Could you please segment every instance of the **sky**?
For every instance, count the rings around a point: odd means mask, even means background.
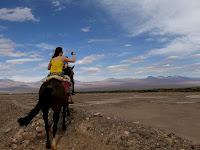
[[[81,81],[96,81],[103,80],[107,78],[144,78],[148,76],[175,76],[173,75],[192,77],[200,77],[200,1],[198,0],[102,0],[11,0],[0,0],[0,79],[9,79],[26,82],[33,82],[38,81],[45,77],[48,73],[47,66],[56,47],[61,46],[64,51],[64,56],[71,57],[70,52],[75,50],[77,57],[77,62],[69,65],[75,65],[75,79]]]

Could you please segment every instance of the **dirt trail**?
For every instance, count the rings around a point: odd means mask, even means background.
[[[111,150],[109,149],[118,150],[156,150],[178,150],[182,149],[187,150],[200,150],[199,145],[194,145],[191,141],[181,138],[173,133],[168,131],[157,128],[154,123],[150,128],[148,122],[145,124],[141,124],[142,121],[138,118],[145,118],[144,116],[139,116],[145,112],[141,108],[145,106],[147,113],[152,112],[148,116],[155,115],[152,110],[161,106],[161,110],[163,104],[180,106],[179,110],[187,104],[177,104],[176,102],[192,101],[191,98],[192,92],[188,98],[187,95],[172,95],[170,99],[167,95],[163,95],[161,92],[160,95],[148,94],[133,94],[128,93],[120,94],[117,93],[113,94],[88,94],[76,95],[74,99],[76,103],[70,109],[72,115],[68,119],[66,123],[67,125],[67,131],[61,131],[61,125],[59,122],[58,141],[58,149],[62,150],[67,149],[72,150],[91,150],[95,149],[100,150]],[[17,124],[16,119],[21,116],[30,111],[37,101],[37,94],[25,94],[23,95],[0,95],[0,113],[5,115],[0,116],[0,134],[3,135],[0,139],[0,149],[8,150],[13,149],[36,150],[41,150],[45,149],[45,139],[44,124],[40,113],[27,128],[20,128]],[[198,103],[197,96],[192,96],[193,100]],[[135,118],[131,115],[127,116],[130,112],[134,112]],[[140,112],[137,112],[137,108],[140,108]],[[129,110],[130,106],[134,110]],[[173,108],[168,110],[173,112]],[[152,119],[155,124],[155,118]],[[162,123],[157,122],[158,125]],[[187,111],[183,113],[181,114],[187,113]],[[146,121],[148,118],[146,115]],[[181,126],[182,129],[185,126]]]

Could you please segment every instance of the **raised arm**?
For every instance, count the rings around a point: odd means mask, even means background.
[[[76,56],[75,52],[72,52],[72,58],[63,57],[64,61],[65,62],[69,62],[74,63],[76,60]]]

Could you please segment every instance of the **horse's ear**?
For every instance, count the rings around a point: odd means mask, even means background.
[[[74,69],[75,65],[71,67],[72,71]]]

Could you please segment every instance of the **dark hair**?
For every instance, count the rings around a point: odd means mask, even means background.
[[[59,56],[60,53],[63,52],[62,48],[61,47],[57,47],[55,50],[54,55],[51,57],[54,58],[56,57]]]

